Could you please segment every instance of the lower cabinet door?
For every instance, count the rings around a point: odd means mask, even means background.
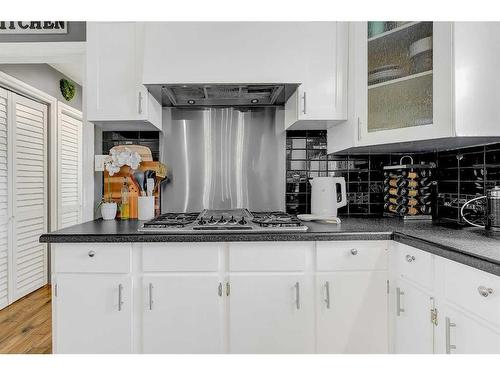
[[[431,321],[431,310],[434,306],[433,299],[430,295],[420,289],[409,283],[398,278],[395,287],[395,308],[394,341],[395,354],[432,354],[434,351],[434,325]]]
[[[54,348],[55,353],[131,353],[132,349],[132,283],[130,277],[117,275],[77,274],[60,274],[56,277],[55,316]]]
[[[324,274],[318,275],[316,279],[316,303],[317,325],[316,329],[317,349],[318,353],[388,353],[388,316],[387,271],[369,271],[353,272],[349,271]]]
[[[479,319],[467,315],[445,304],[439,312],[438,332],[436,341],[437,351],[442,354],[500,354],[500,329],[494,329],[487,323]]]
[[[143,277],[143,353],[221,353],[223,349],[222,331],[223,303],[223,291],[218,276],[214,275],[164,275]]]
[[[313,301],[311,283],[306,282],[304,275],[263,274],[255,275],[231,275],[230,279],[229,312],[229,327],[230,332],[229,345],[231,353],[310,353],[314,351]]]

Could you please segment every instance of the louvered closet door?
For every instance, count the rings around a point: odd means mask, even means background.
[[[60,104],[58,108],[58,126],[59,130],[58,135],[59,156],[58,169],[58,229],[77,224],[82,221],[82,121],[81,112],[76,111],[64,105]]]
[[[8,305],[8,300],[8,241],[9,221],[8,198],[8,168],[7,147],[8,143],[7,106],[8,94],[6,90],[0,88],[0,309]]]
[[[12,159],[13,183],[13,215],[14,221],[12,255],[12,297],[10,303],[47,283],[47,246],[38,242],[40,235],[46,231],[47,227],[48,196],[47,149],[47,106],[15,94],[11,94],[12,121],[11,142],[13,146]]]

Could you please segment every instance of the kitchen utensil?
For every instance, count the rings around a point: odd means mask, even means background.
[[[461,208],[460,213],[465,222],[473,226],[483,228],[487,230],[496,231],[500,231],[500,186],[496,186],[493,188],[488,190],[486,196],[482,196],[474,198],[464,203]],[[465,216],[464,211],[467,206],[472,203],[483,199],[486,199],[486,218],[485,225],[479,225],[468,220]]]
[[[139,170],[136,170],[133,174],[137,183],[137,184],[139,187],[141,195],[145,195],[145,191],[144,186],[145,179],[144,172]]]
[[[146,181],[146,188],[147,196],[151,196],[153,195],[153,191],[155,186],[155,180],[152,178],[147,178]]]
[[[311,192],[311,214],[319,216],[333,218],[337,217],[337,212],[338,208],[345,206],[347,203],[345,178],[341,177],[315,177],[309,181],[312,187]],[[339,201],[338,199],[339,194],[341,199]]]

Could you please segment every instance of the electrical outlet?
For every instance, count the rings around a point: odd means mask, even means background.
[[[95,171],[98,172],[102,172],[104,171],[104,167],[106,155],[95,155]]]

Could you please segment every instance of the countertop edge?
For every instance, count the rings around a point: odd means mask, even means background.
[[[40,237],[40,243],[123,243],[127,242],[135,243],[184,242],[239,242],[262,241],[332,241],[393,240],[448,259],[495,275],[500,276],[500,264],[497,260],[483,257],[479,255],[400,232],[396,231],[382,232],[350,232],[334,233],[330,232],[318,233],[294,233],[214,234],[163,234],[159,233],[131,234],[117,234],[113,235],[107,234],[45,234]]]

